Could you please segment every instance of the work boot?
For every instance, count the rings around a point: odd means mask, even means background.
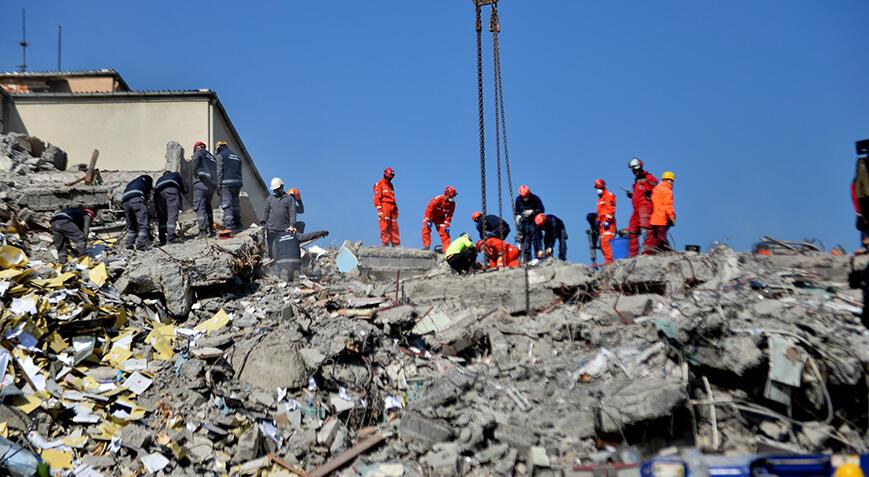
[[[150,250],[153,246],[152,243],[142,243],[144,244],[137,245],[136,248],[137,251],[146,251]]]
[[[182,243],[185,241],[179,236],[175,236],[168,240],[169,243],[178,244]]]
[[[203,239],[211,235],[208,231],[204,229],[200,229],[198,233],[195,238],[198,239]]]
[[[126,244],[125,249],[128,250],[134,250],[135,247],[134,244]]]

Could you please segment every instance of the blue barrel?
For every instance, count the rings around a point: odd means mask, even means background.
[[[612,254],[614,260],[624,259],[629,257],[629,239],[624,237],[616,237],[611,240]]]

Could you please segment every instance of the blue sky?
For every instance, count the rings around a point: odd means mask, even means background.
[[[869,136],[869,64],[867,60],[869,1],[768,0],[623,2],[501,0],[502,60],[514,185],[526,183],[569,225],[571,260],[587,260],[584,215],[595,207],[594,178],[603,177],[615,191],[632,183],[626,161],[639,155],[656,175],[668,169],[676,172],[677,245],[723,242],[744,250],[765,233],[786,239],[819,238],[829,247],[840,243],[853,250],[857,240],[848,188],[854,169],[854,140]],[[335,244],[346,238],[376,244],[378,232],[370,191],[386,165],[395,168],[403,243],[419,247],[422,214],[428,200],[450,183],[460,191],[453,232],[471,231],[470,213],[480,208],[473,7],[470,0],[408,1],[262,2],[180,2],[87,2],[6,0],[0,30],[0,70],[14,70],[19,63],[20,7],[28,8],[29,65],[33,71],[56,68],[56,25],[64,25],[64,69],[115,68],[134,89],[216,89],[267,182],[274,174],[302,190],[310,227],[331,229]],[[619,191],[618,226],[625,227],[631,210],[627,198]],[[490,209],[496,208],[494,176],[490,177]],[[491,64],[486,62],[486,93],[491,94]],[[487,115],[494,110],[488,95]]]

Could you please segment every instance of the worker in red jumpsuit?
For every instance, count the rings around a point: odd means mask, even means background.
[[[518,248],[496,237],[490,237],[484,241],[481,240],[477,242],[477,247],[484,255],[488,262],[488,268],[492,269],[497,268],[517,268],[520,264],[519,260],[520,252]]]
[[[454,198],[457,194],[456,189],[451,186],[447,186],[443,194],[435,197],[429,202],[424,214],[422,230],[422,234],[423,248],[427,250],[431,248],[431,231],[435,226],[442,242],[442,251],[446,251],[450,244],[450,226],[456,206]]]
[[[644,243],[650,239],[651,230],[650,219],[653,209],[651,198],[652,191],[659,182],[654,176],[644,170],[644,163],[638,158],[633,158],[628,164],[635,177],[633,190],[627,193],[628,197],[632,199],[633,211],[628,227],[630,256],[634,257],[640,254],[640,233],[644,235]]]
[[[607,189],[604,179],[598,179],[593,183],[598,195],[597,210],[597,222],[599,231],[600,243],[600,248],[604,257],[606,265],[613,262],[611,241],[615,236],[617,228],[615,216],[616,210],[616,196]]]
[[[396,176],[393,168],[386,168],[383,174],[383,178],[375,184],[373,189],[374,195],[374,204],[376,208],[379,222],[381,243],[385,247],[391,246],[398,247],[400,244],[400,239],[398,223],[398,211],[392,179]]]

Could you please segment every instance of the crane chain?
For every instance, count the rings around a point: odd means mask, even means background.
[[[485,240],[485,219],[487,215],[486,167],[485,150],[484,98],[483,93],[483,72],[482,49],[482,31],[481,8],[480,4],[476,2],[476,42],[477,64],[478,102],[479,126],[480,158],[481,201],[481,209],[484,225],[481,229],[481,240]]]
[[[499,105],[500,101],[498,84],[499,82],[498,69],[498,33],[500,29],[496,2],[492,7],[489,30],[493,33],[493,43],[494,53],[493,70],[494,86],[495,130],[496,161],[497,179],[498,212],[499,218],[503,219],[503,192],[501,159],[500,136],[500,130],[501,122],[499,119]]]

